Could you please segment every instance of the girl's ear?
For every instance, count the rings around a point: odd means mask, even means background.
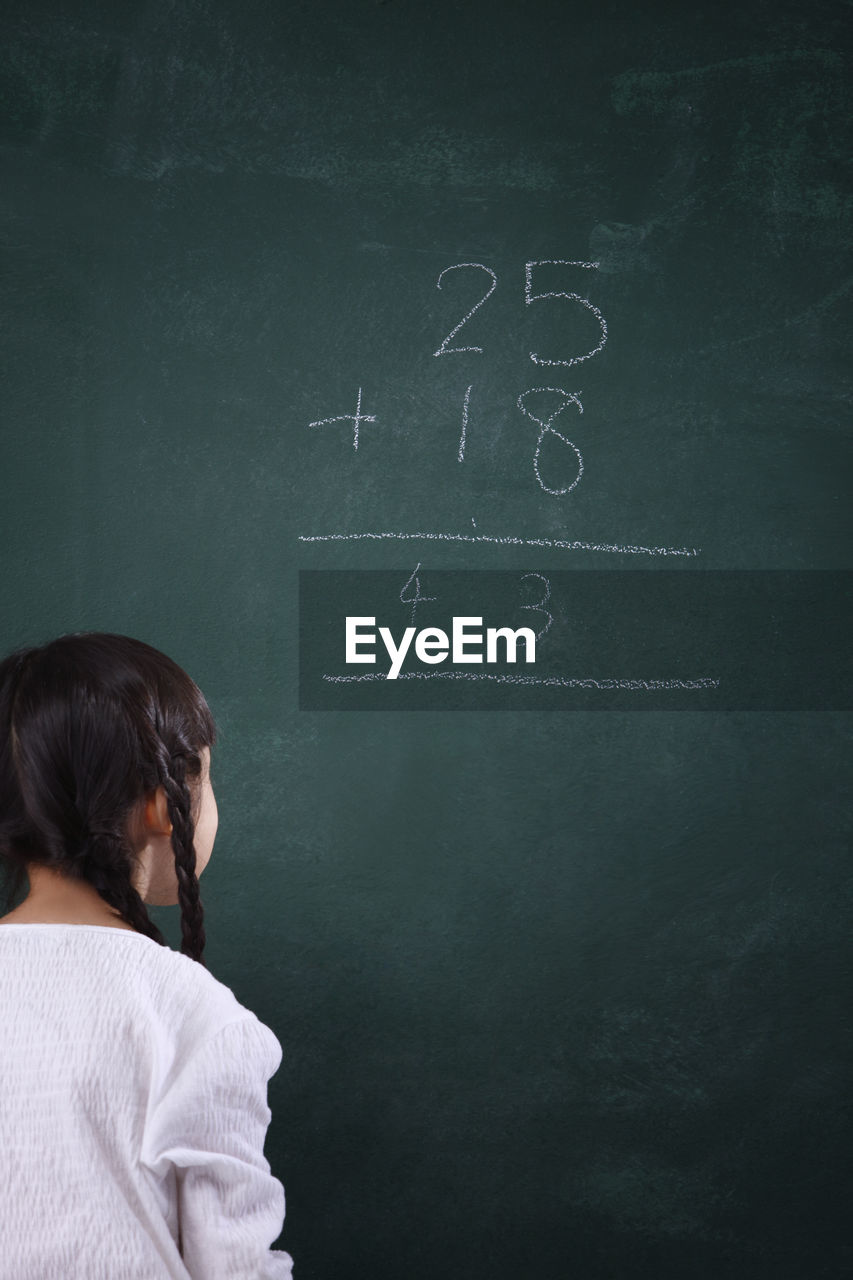
[[[143,819],[146,835],[170,835],[172,830],[172,824],[169,817],[167,800],[164,788],[160,785],[155,791],[148,794],[145,799],[143,814]]]

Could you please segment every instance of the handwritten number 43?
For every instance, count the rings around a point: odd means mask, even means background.
[[[584,354],[564,359],[549,359],[531,351],[529,355],[530,360],[539,365],[569,367],[590,359],[601,351],[606,343],[607,327],[604,316],[592,302],[578,293],[561,290],[551,290],[544,292],[534,292],[534,270],[540,267],[575,267],[590,270],[598,269],[599,264],[594,262],[559,260],[538,260],[525,263],[525,287],[524,298],[526,306],[550,298],[564,299],[578,304],[592,313],[600,325],[600,339],[596,346]],[[441,289],[444,278],[451,272],[463,270],[483,271],[489,279],[489,285],[485,292],[447,335],[433,354],[437,357],[454,354],[483,352],[483,348],[479,345],[453,346],[449,344],[493,294],[497,286],[498,280],[496,273],[484,264],[471,262],[451,265],[441,272],[437,280],[437,287]]]

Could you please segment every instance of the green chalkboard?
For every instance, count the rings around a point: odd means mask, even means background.
[[[284,1236],[300,1280],[824,1280],[850,1272],[851,1075],[849,595],[850,513],[851,84],[849,6],[786,0],[715,4],[372,0],[9,1],[0,48],[3,405],[2,649],[81,629],[134,634],[177,659],[205,690],[222,732],[213,762],[221,829],[204,879],[209,967],[280,1036],[285,1060],[271,1085],[268,1160],[288,1193]],[[404,627],[440,572],[517,574],[542,610],[548,574],[757,572],[836,573],[845,607],[811,628],[815,669],[829,652],[840,696],[809,703],[666,703],[548,702],[431,703],[367,708],[340,688],[325,710],[300,702],[300,662],[321,638],[300,615],[300,572],[389,571],[388,625]],[[660,676],[617,623],[606,634],[612,678]],[[587,678],[598,646],[586,632],[586,649],[566,647],[561,673]],[[556,628],[579,618],[570,582],[547,603]],[[686,636],[702,631],[702,612],[679,619]]]

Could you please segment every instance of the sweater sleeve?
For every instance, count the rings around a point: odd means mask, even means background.
[[[288,1254],[268,1248],[280,1232],[284,1217],[284,1189],[272,1174],[262,1151],[271,1114],[267,1104],[266,1084],[281,1062],[281,1047],[270,1029],[253,1017],[228,1024],[194,1048],[167,1087],[150,1117],[143,1160],[157,1177],[166,1177],[174,1169],[181,1255],[192,1280],[290,1280],[293,1264]]]

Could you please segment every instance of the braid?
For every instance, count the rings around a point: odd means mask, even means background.
[[[149,917],[144,903],[131,881],[131,866],[127,849],[121,838],[110,832],[100,832],[89,839],[84,873],[86,878],[108,904],[118,910],[122,918],[137,931],[165,946],[165,940],[161,932]]]
[[[194,824],[191,807],[191,796],[186,781],[186,758],[181,755],[169,756],[164,747],[160,755],[162,785],[166,794],[168,811],[172,824],[172,840],[181,912],[182,952],[201,963],[206,939],[203,921],[204,916],[196,870],[196,856],[194,844]]]

